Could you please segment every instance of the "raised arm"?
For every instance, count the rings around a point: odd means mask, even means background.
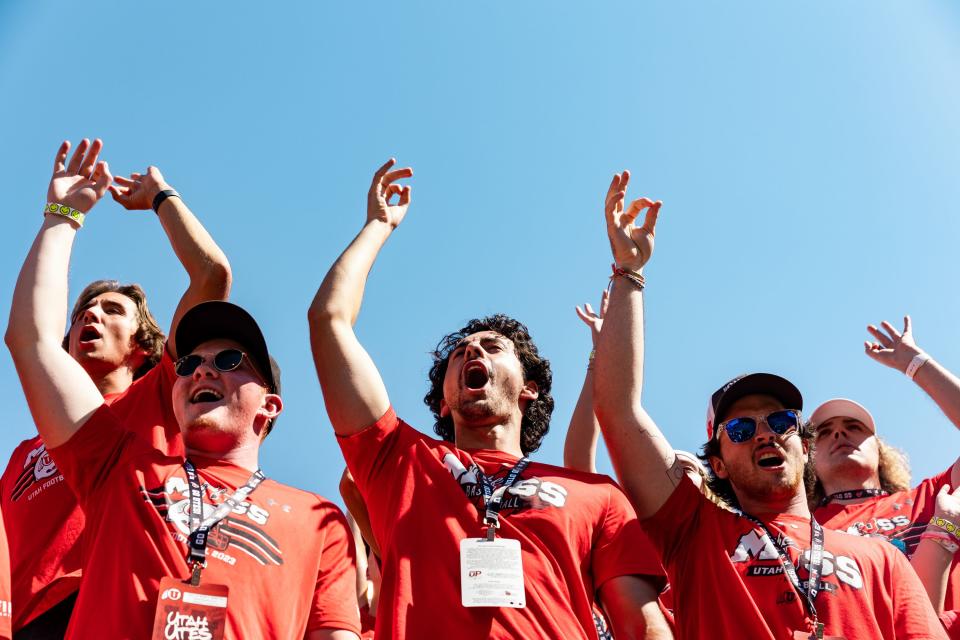
[[[564,446],[564,467],[594,473],[596,472],[596,456],[600,427],[596,419],[593,404],[593,365],[594,351],[590,357],[583,385],[568,428]],[[590,328],[593,350],[596,348],[609,300],[609,291],[603,290],[599,313],[595,313],[589,303],[582,308],[577,305],[576,310],[578,316]]]
[[[653,252],[655,227],[661,203],[642,198],[635,200],[624,210],[629,171],[614,176],[608,191],[605,206],[608,235],[618,275],[613,278],[609,306],[598,345],[595,363],[594,406],[617,475],[641,519],[656,513],[683,477],[682,468],[678,465],[673,449],[643,407],[641,397],[643,380],[644,330],[642,279],[640,272]],[[643,209],[646,213],[643,226],[636,226],[635,220]]]
[[[952,491],[950,485],[942,485],[936,497],[936,506],[933,519],[921,535],[921,539],[911,559],[911,564],[922,582],[935,611],[938,615],[943,613],[948,580],[956,551],[957,538],[946,530],[946,522],[942,528],[932,523],[941,518],[951,524],[960,523],[960,487]]]
[[[179,303],[172,319],[169,336],[175,335],[178,324],[184,313],[197,304],[210,300],[226,300],[229,295],[232,278],[231,268],[226,256],[179,195],[168,195],[158,205],[156,213],[175,253],[189,276],[189,284]],[[149,166],[144,174],[132,173],[129,178],[116,177],[116,185],[111,185],[110,190],[114,200],[129,210],[151,210],[156,197],[163,191],[173,191],[157,167]],[[174,340],[168,340],[167,347],[172,356],[176,359]]]
[[[86,214],[105,194],[112,179],[107,164],[97,160],[102,144],[99,139],[91,143],[84,138],[66,165],[70,142],[63,142],[58,151],[47,196],[48,203],[40,230],[27,256],[16,283],[5,340],[13,359],[30,409],[41,436],[49,448],[57,447],[68,440],[103,402],[103,398],[88,374],[61,346],[68,309],[68,269],[73,242],[80,225],[74,218],[49,212],[50,203],[60,205],[59,211],[75,210]]]
[[[880,328],[873,325],[866,327],[876,342],[865,342],[865,353],[876,361],[907,375],[912,374],[913,381],[919,385],[956,427],[960,429],[960,379],[917,346],[912,333],[912,322],[910,316],[904,316],[904,331],[900,332],[888,322],[883,321]],[[951,485],[960,487],[960,458],[954,463],[951,475]]]
[[[336,433],[343,435],[355,433],[372,424],[386,412],[390,404],[383,381],[374,363],[355,335],[353,326],[359,313],[367,277],[378,253],[392,233],[404,218],[410,201],[410,187],[395,184],[396,180],[412,176],[411,168],[391,170],[396,160],[391,159],[375,172],[368,195],[367,218],[364,227],[331,267],[321,285],[308,312],[312,351],[328,414]],[[393,206],[388,202],[395,194],[399,199]]]

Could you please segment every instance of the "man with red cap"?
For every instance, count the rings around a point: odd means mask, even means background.
[[[838,637],[849,638],[941,638],[945,636],[922,587],[906,559],[889,544],[827,530],[810,515],[804,482],[807,446],[801,418],[802,396],[794,385],[780,376],[760,373],[736,377],[717,390],[710,399],[704,454],[713,470],[712,489],[730,502],[731,510],[721,508],[701,493],[684,471],[666,438],[642,406],[644,338],[643,268],[653,251],[653,237],[660,204],[641,197],[624,207],[629,173],[615,175],[608,191],[605,208],[608,234],[615,263],[609,307],[597,348],[594,404],[614,466],[655,547],[660,551],[674,595],[678,637],[685,638],[735,638],[768,639]],[[642,227],[633,222],[646,209]]]

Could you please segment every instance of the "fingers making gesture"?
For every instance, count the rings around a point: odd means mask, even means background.
[[[154,198],[162,190],[170,188],[157,167],[149,166],[145,174],[132,173],[128,179],[118,175],[115,179],[116,185],[110,184],[110,191],[114,200],[128,210],[151,210]]]
[[[396,180],[413,176],[413,170],[409,167],[390,171],[397,161],[391,158],[375,172],[368,196],[367,222],[375,220],[389,224],[392,228],[396,228],[403,220],[410,202],[411,186],[394,184]],[[398,196],[397,204],[390,204],[390,200],[394,195]]]
[[[583,307],[577,306],[576,311],[578,316],[591,330],[592,343],[594,347],[596,346],[602,327],[604,317],[609,305],[609,290],[604,290],[602,294],[599,313],[595,313],[590,304],[586,303]]]
[[[912,320],[908,314],[904,319],[903,332],[899,331],[887,321],[881,322],[881,329],[873,325],[867,327],[868,332],[872,335],[875,341],[865,341],[864,345],[866,354],[876,361],[904,373],[916,355],[922,354],[922,350],[917,346],[912,334]]]
[[[70,141],[64,141],[60,146],[56,156],[53,173],[49,184],[47,198],[48,202],[64,205],[85,213],[89,211],[105,194],[112,180],[107,163],[98,159],[102,146],[102,141],[96,138],[92,143],[85,137],[78,146],[67,164],[67,156],[71,146]]]
[[[662,202],[642,197],[632,201],[624,210],[627,188],[631,174],[626,170],[619,174],[615,174],[608,190],[605,203],[605,212],[608,234],[614,259],[618,266],[638,272],[645,265],[652,255],[654,244],[655,227]],[[643,210],[647,210],[641,227],[636,225],[636,219]]]

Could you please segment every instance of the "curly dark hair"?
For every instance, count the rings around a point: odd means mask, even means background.
[[[720,447],[717,431],[712,439],[703,445],[698,456],[708,471],[706,482],[710,490],[714,492],[719,499],[732,509],[740,509],[740,505],[735,493],[731,482],[727,479],[722,479],[716,476],[710,461],[711,456],[721,458]],[[812,443],[814,434],[808,423],[801,425],[799,435],[802,441],[807,444],[808,453],[812,451]],[[805,487],[809,490],[815,479],[811,464],[806,464],[804,471],[804,477]]]
[[[145,291],[137,284],[123,284],[115,280],[98,280],[89,284],[79,295],[70,316],[70,325],[76,321],[80,313],[93,298],[107,292],[118,293],[131,299],[135,303],[138,328],[134,338],[137,343],[147,354],[143,363],[134,373],[133,379],[141,378],[161,360],[166,338],[148,307]],[[62,343],[64,349],[69,350],[69,329]]]
[[[463,338],[482,331],[493,331],[511,340],[523,368],[524,381],[534,381],[538,388],[538,397],[527,406],[521,421],[521,449],[525,455],[537,450],[549,428],[549,422],[554,406],[554,401],[551,395],[552,375],[549,361],[541,357],[525,325],[501,313],[483,318],[470,320],[464,327],[443,337],[432,354],[433,362],[429,372],[430,389],[424,398],[425,404],[429,407],[435,418],[434,430],[444,441],[455,442],[453,419],[449,416],[441,417],[440,411],[443,394],[443,383],[447,369],[449,355]]]

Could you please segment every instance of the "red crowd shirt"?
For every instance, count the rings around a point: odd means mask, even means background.
[[[652,575],[662,579],[662,567],[651,549],[624,494],[609,477],[531,462],[505,495],[497,537],[520,540],[526,592],[526,609],[461,606],[459,541],[486,535],[480,520],[483,500],[477,473],[478,467],[495,482],[503,480],[519,459],[509,454],[493,450],[462,450],[449,443],[432,439],[398,419],[392,408],[378,422],[358,433],[338,438],[348,466],[367,505],[375,537],[381,546],[383,577],[376,619],[376,638],[454,638],[461,640],[496,638],[597,638],[592,609],[598,588],[609,579],[626,575]]]
[[[951,482],[951,468],[940,474],[924,480],[914,488],[886,496],[878,496],[857,504],[844,505],[835,501],[815,510],[815,517],[825,526],[857,535],[885,538],[911,558],[919,543],[920,537],[934,513],[936,505],[936,496],[942,486]],[[960,610],[960,566],[956,557],[951,567],[946,592],[944,610]]]
[[[67,638],[150,638],[160,581],[165,576],[186,580],[191,575],[186,559],[189,524],[189,487],[180,457],[166,456],[133,434],[119,421],[110,407],[103,405],[68,442],[50,451],[88,516],[84,552],[84,575]],[[354,546],[345,518],[336,506],[320,497],[267,479],[210,532],[202,584],[223,584],[229,587],[226,638],[240,640],[259,638],[302,638],[306,632],[324,628],[344,629],[359,633]],[[204,512],[209,514],[249,479],[252,472],[222,461],[191,456],[204,490]]]
[[[17,631],[79,589],[81,573],[81,536],[86,521],[76,499],[38,435],[22,442],[15,450],[0,480],[0,501],[9,540],[13,598],[16,603],[12,627]],[[105,399],[126,427],[164,453],[181,456],[183,447],[171,403],[171,388],[176,377],[171,356],[164,349],[161,361],[145,375],[138,379],[123,393],[110,395]]]
[[[12,636],[11,586],[8,542],[5,528],[2,524],[2,517],[0,517],[0,640],[11,640]]]
[[[752,640],[792,638],[792,632],[808,630],[806,607],[782,569],[777,552],[754,523],[710,502],[689,479],[684,478],[657,514],[642,522],[655,547],[661,551],[674,596],[678,638],[748,638]],[[923,587],[904,555],[887,542],[860,538],[825,528],[824,558],[821,585],[815,605],[826,634],[854,640],[871,639],[946,638],[944,631],[934,612]],[[782,513],[763,522],[790,556],[804,585],[809,576],[810,519]]]

